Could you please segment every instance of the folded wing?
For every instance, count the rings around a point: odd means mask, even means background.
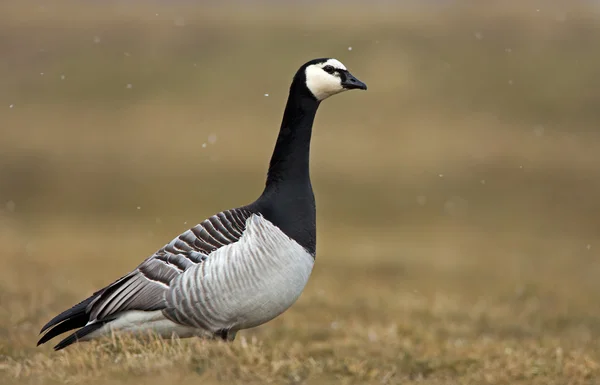
[[[246,221],[253,213],[244,208],[223,211],[211,217],[177,237],[139,265],[135,270],[99,291],[77,305],[55,317],[43,327],[41,332],[47,331],[38,343],[38,345],[47,341],[57,335],[77,328],[84,327],[71,336],[74,341],[86,335],[86,329],[92,331],[98,328],[97,324],[103,324],[117,318],[119,314],[129,310],[148,311],[162,310],[167,306],[165,296],[175,278],[191,267],[203,263],[215,251],[224,246],[237,242],[245,231]]]

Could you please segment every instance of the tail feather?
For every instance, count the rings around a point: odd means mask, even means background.
[[[40,333],[46,332],[38,341],[37,346],[45,343],[51,339],[67,331],[83,327],[88,324],[90,317],[88,310],[88,306],[95,300],[100,292],[98,292],[79,303],[71,308],[64,311],[52,319],[41,329]]]
[[[84,314],[83,315],[69,319],[53,327],[45,334],[41,337],[37,344],[37,346],[45,343],[51,339],[61,334],[74,329],[80,328],[84,326],[88,323],[88,315]]]
[[[93,295],[74,306],[62,312],[53,318],[46,324],[43,327],[40,332],[40,334],[51,328],[65,321],[70,320],[78,319],[89,318],[89,316],[86,311],[88,306],[97,296]],[[86,319],[81,325],[77,326],[73,326],[73,328],[84,326],[90,319]],[[64,331],[70,330],[69,328]]]
[[[109,320],[92,323],[78,330],[67,337],[61,341],[55,346],[54,345],[54,350],[57,351],[62,349],[74,343],[88,335],[93,332],[103,327]]]
[[[88,298],[68,309],[62,312],[53,318],[41,329],[40,334],[46,332],[40,339],[37,344],[38,346],[61,334],[74,329],[83,328],[59,343],[60,349],[69,345],[103,325],[107,320],[102,320],[102,322],[95,322],[87,326],[90,322],[92,313],[92,308],[96,301],[117,289],[132,276],[126,275],[110,285],[94,293]],[[69,338],[76,338],[72,343]]]

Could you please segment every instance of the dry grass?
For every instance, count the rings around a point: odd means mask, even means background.
[[[600,63],[597,9],[565,2],[480,4],[461,2],[434,6],[322,6],[280,5],[273,7],[171,5],[114,1],[109,5],[15,1],[0,4],[0,246],[0,384],[75,383],[167,383],[518,384],[594,384],[600,382],[600,263],[598,259],[600,218],[600,139],[598,110]],[[319,213],[317,266],[304,294],[293,308],[267,325],[241,333],[233,345],[200,341],[135,341],[122,337],[80,345],[58,353],[35,345],[39,328],[50,317],[126,272],[175,235],[214,212],[246,203],[259,194],[292,71],[307,58],[335,55],[369,86],[369,92],[344,94],[325,103],[317,118],[312,157]],[[216,143],[202,147],[210,134],[218,134]]]

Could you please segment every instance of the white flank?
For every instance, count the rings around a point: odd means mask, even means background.
[[[246,229],[238,242],[224,246],[211,253],[205,262],[190,268],[172,282],[171,289],[167,295],[168,306],[176,309],[177,318],[188,324],[193,324],[213,332],[224,329],[234,332],[238,330],[254,327],[269,321],[281,314],[293,304],[301,294],[310,276],[314,263],[314,258],[302,247],[270,222],[259,215],[251,215],[246,222]]]
[[[300,296],[310,276],[315,259],[302,247],[270,222],[259,215],[251,215],[246,222],[246,228],[239,241],[217,249],[202,262],[187,269],[172,281],[166,294],[167,312],[176,314],[174,321],[168,319],[162,311],[126,311],[116,314],[116,319],[81,339],[84,341],[108,335],[114,332],[122,332],[140,335],[154,333],[163,338],[179,337],[184,338],[199,336],[209,337],[221,330],[228,330],[230,340],[238,330],[254,327],[270,321],[288,309]]]
[[[122,313],[113,321],[108,323],[101,328],[83,337],[80,341],[85,341],[112,334],[114,332],[127,333],[142,336],[152,333],[163,338],[170,338],[174,336],[181,338],[185,338],[205,335],[209,335],[205,332],[196,328],[181,325],[169,320],[163,315],[161,311],[127,311]]]

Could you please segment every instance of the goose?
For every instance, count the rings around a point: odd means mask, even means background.
[[[58,351],[76,342],[97,339],[115,332],[135,334],[153,333],[160,338],[184,338],[195,337],[233,341],[238,331],[259,326],[275,318],[292,306],[302,293],[312,271],[316,255],[316,206],[309,173],[309,158],[312,129],[317,110],[321,102],[331,96],[352,89],[366,90],[367,86],[351,74],[341,62],[332,58],[322,58],[309,61],[300,67],[293,78],[279,133],[269,165],[265,187],[259,198],[249,205],[220,212],[179,235],[128,273],[52,319],[41,330],[38,346],[63,333],[77,329],[53,348]]]

